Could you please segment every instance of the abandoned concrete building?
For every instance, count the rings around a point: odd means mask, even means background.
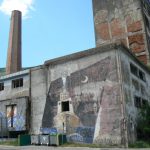
[[[94,19],[96,39],[96,48],[91,49],[50,60],[46,61],[40,66],[24,69],[21,66],[21,12],[16,10],[12,12],[8,51],[6,74],[4,69],[0,69],[0,117],[6,118],[6,121],[1,120],[0,133],[6,136],[11,135],[26,133],[34,134],[49,133],[50,129],[56,129],[58,133],[66,133],[68,141],[75,142],[123,145],[136,141],[136,131],[138,112],[140,108],[150,102],[150,72],[146,66],[149,61],[149,41],[150,37],[149,30],[150,1],[146,0],[141,1],[139,0],[93,0]],[[118,42],[120,40],[123,44]]]

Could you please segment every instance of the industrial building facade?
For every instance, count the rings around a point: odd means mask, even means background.
[[[146,3],[146,7],[150,6],[148,2],[142,3],[138,0],[128,0],[124,1],[112,0],[114,1],[93,0],[93,5],[97,48],[95,48],[76,53],[47,61],[40,66],[35,67],[23,70],[21,68],[21,58],[20,33],[16,38],[14,33],[21,29],[19,23],[17,28],[12,22],[11,26],[14,30],[10,32],[10,38],[16,39],[13,43],[10,42],[14,41],[10,39],[8,50],[6,76],[1,68],[2,75],[0,77],[0,117],[6,118],[6,122],[2,122],[3,126],[0,129],[0,134],[3,130],[3,135],[10,136],[27,133],[36,134],[48,133],[52,129],[56,129],[58,133],[65,133],[69,142],[92,143],[114,145],[126,145],[129,143],[133,143],[136,139],[136,131],[138,115],[139,110],[148,103],[150,103],[150,70],[141,62],[148,63],[149,59],[148,41],[147,43],[148,32],[145,32],[146,27],[143,22],[137,23],[140,17],[141,20],[141,13],[137,16],[137,20],[132,16],[136,16],[134,10],[129,18],[130,21],[136,21],[128,23],[134,28],[128,26],[128,29],[137,29],[133,32],[124,33],[122,28],[116,25],[121,25],[119,18],[116,20],[111,19],[111,24],[108,20],[104,23],[104,19],[108,19],[112,13],[105,10],[113,10],[111,5],[116,6],[116,9],[114,9],[115,15],[126,8],[131,1],[136,10],[140,5],[140,12],[143,5]],[[14,22],[20,18],[20,12],[14,10],[12,17],[13,22]],[[121,44],[118,40],[122,42],[122,38],[125,38],[127,44]],[[134,42],[130,42],[131,37],[135,37]],[[114,30],[112,24],[116,23]],[[136,22],[139,29],[135,28]],[[136,51],[136,57],[132,52]],[[104,30],[107,25],[109,29]],[[13,47],[16,47],[15,52]],[[142,39],[143,41],[137,41]]]
[[[145,104],[149,102],[150,78],[150,72],[143,64],[138,61],[136,57],[132,54],[123,46],[114,44],[103,46],[63,57],[45,62],[45,64],[41,66],[0,77],[0,83],[5,88],[1,88],[0,95],[0,113],[7,117],[8,121],[8,130],[10,134],[21,132],[20,133],[28,132],[32,134],[41,134],[41,129],[46,130],[53,128],[57,129],[58,133],[66,133],[69,141],[74,142],[92,143],[111,144],[115,144],[120,145],[126,142],[134,142],[136,139],[136,131],[138,112]]]

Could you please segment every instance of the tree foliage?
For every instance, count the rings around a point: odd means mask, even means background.
[[[143,140],[149,142],[150,142],[150,105],[147,103],[141,110],[139,114],[139,116],[137,128],[137,136],[138,140]]]

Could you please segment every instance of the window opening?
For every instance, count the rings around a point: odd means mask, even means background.
[[[69,101],[66,101],[62,102],[62,112],[67,111],[69,111]]]
[[[3,91],[4,89],[4,83],[0,83],[0,91]]]
[[[19,78],[21,79],[12,80],[12,88],[24,87],[23,86],[23,78]]]

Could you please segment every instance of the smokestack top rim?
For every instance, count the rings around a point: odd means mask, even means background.
[[[12,10],[12,13],[23,13],[19,10],[15,9],[16,10]]]

